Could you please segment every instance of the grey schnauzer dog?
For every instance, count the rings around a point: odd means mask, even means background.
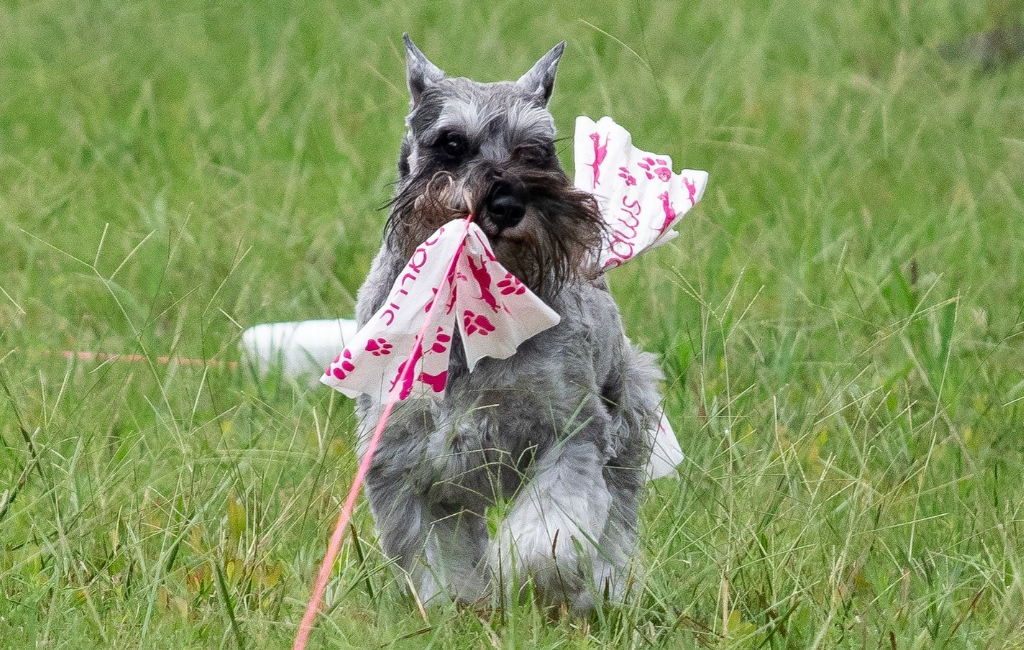
[[[470,213],[488,236],[498,260],[562,316],[560,324],[524,342],[507,360],[483,359],[470,374],[461,345],[453,344],[445,397],[441,401],[413,400],[399,403],[383,435],[366,481],[367,494],[384,552],[396,561],[423,602],[442,596],[473,604],[490,594],[515,597],[530,587],[538,602],[585,615],[603,599],[620,600],[628,593],[638,535],[638,516],[649,450],[645,429],[658,423],[659,373],[652,358],[634,349],[624,335],[618,309],[593,263],[606,231],[593,197],[576,189],[556,158],[554,121],[547,108],[564,43],[558,44],[517,81],[488,83],[449,77],[425,57],[406,35],[407,79],[412,102],[398,163],[399,179],[382,246],[358,295],[357,318],[362,327],[382,304],[414,249],[442,224]],[[365,394],[358,401],[360,454],[384,407]],[[488,522],[488,509],[500,503],[505,514],[492,535]]]

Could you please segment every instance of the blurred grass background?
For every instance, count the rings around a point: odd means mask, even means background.
[[[551,108],[566,139],[577,114],[614,116],[642,146],[712,175],[706,197],[680,226],[681,238],[611,277],[631,337],[664,361],[667,407],[688,458],[680,482],[658,481],[646,502],[642,556],[648,569],[633,605],[603,612],[594,620],[550,623],[529,606],[490,617],[443,607],[421,619],[377,551],[365,506],[356,521],[360,545],[347,544],[313,643],[333,647],[1019,647],[1024,644],[1024,556],[1021,552],[1024,370],[1024,65],[1011,61],[984,71],[969,58],[942,57],[971,34],[1019,23],[1024,7],[1015,0],[833,3],[811,0],[763,3],[683,2],[477,3],[45,1],[0,3],[0,515],[0,647],[288,647],[353,467],[351,409],[339,396],[225,369],[67,361],[63,349],[236,360],[240,330],[256,323],[352,315],[353,298],[379,242],[408,102],[400,37],[404,30],[448,73],[486,80],[517,77],[558,40],[568,41]],[[569,139],[560,152],[571,170]]]

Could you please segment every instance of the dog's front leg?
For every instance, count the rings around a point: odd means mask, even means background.
[[[418,589],[420,598],[425,602],[440,595],[469,605],[479,601],[487,592],[488,580],[485,560],[488,536],[485,513],[478,513],[462,508],[436,504],[427,509],[432,519],[427,534],[423,557],[424,565]]]
[[[423,493],[410,484],[404,472],[371,471],[367,478],[367,491],[382,548],[408,576],[417,597],[425,604],[439,597],[453,598],[469,604],[477,600],[486,592],[487,579],[484,561],[487,544],[486,516],[458,507],[449,507],[428,501]]]
[[[422,404],[414,404],[397,411],[392,423],[386,428],[366,479],[366,490],[382,549],[409,578],[409,584],[423,603],[448,597],[471,603],[479,599],[486,590],[487,581],[485,560],[488,536],[485,513],[482,508],[453,499],[444,500],[435,495],[437,461],[445,456],[429,444],[439,435],[423,435],[434,428],[433,420]],[[364,424],[379,417],[371,403],[360,405],[365,409]],[[368,427],[360,431],[360,454],[365,453]]]
[[[606,460],[604,452],[594,441],[580,437],[560,441],[541,455],[535,464],[533,476],[527,481],[493,542],[490,554],[491,568],[498,586],[504,594],[519,594],[531,579],[535,593],[544,604],[555,605],[565,603],[575,613],[584,613],[593,608],[593,566],[599,540],[608,518],[611,500],[602,472]]]

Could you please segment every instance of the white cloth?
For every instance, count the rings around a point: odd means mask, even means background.
[[[358,329],[354,320],[346,319],[325,319],[293,322],[259,324],[246,329],[242,334],[240,344],[246,364],[253,369],[258,376],[263,377],[278,368],[284,378],[294,380],[316,380],[329,360],[354,337]]]
[[[663,244],[677,236],[673,226],[701,199],[708,180],[708,173],[696,170],[683,170],[678,174],[672,172],[672,162],[670,156],[650,153],[634,147],[629,133],[609,117],[603,117],[597,122],[581,115],[577,120],[574,140],[575,186],[596,196],[612,236],[599,256],[600,267],[605,270],[618,266],[634,258],[643,251]]]
[[[327,368],[320,381],[351,397],[367,392],[380,402],[387,401],[392,390],[398,390],[399,399],[443,396],[446,384],[452,336],[455,327],[459,328],[470,371],[483,356],[504,359],[513,355],[520,343],[559,322],[560,317],[497,261],[484,233],[474,224],[458,219],[444,225],[419,246],[395,282],[386,301]],[[423,323],[434,300],[439,301],[430,316],[429,324]],[[426,333],[420,343],[415,342],[421,330]],[[405,366],[411,350],[411,368]]]

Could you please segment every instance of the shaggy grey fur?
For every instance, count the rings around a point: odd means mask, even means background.
[[[516,82],[481,83],[446,76],[405,37],[411,107],[400,155],[398,188],[384,242],[358,295],[357,317],[361,327],[380,306],[414,248],[441,224],[471,211],[491,241],[499,261],[522,279],[561,316],[560,324],[530,339],[508,360],[483,359],[469,374],[460,343],[453,342],[446,397],[441,401],[409,400],[395,407],[367,477],[367,493],[384,551],[409,575],[421,601],[447,596],[471,604],[489,595],[516,596],[529,582],[541,602],[585,615],[605,596],[617,601],[626,595],[637,544],[638,516],[648,454],[645,428],[657,423],[659,373],[651,357],[634,349],[625,338],[615,302],[589,262],[604,233],[593,199],[574,189],[555,156],[553,119],[546,109],[564,44],[556,46]],[[365,394],[359,400],[361,454],[383,408]],[[487,508],[504,502],[506,515],[493,536],[488,533]]]

